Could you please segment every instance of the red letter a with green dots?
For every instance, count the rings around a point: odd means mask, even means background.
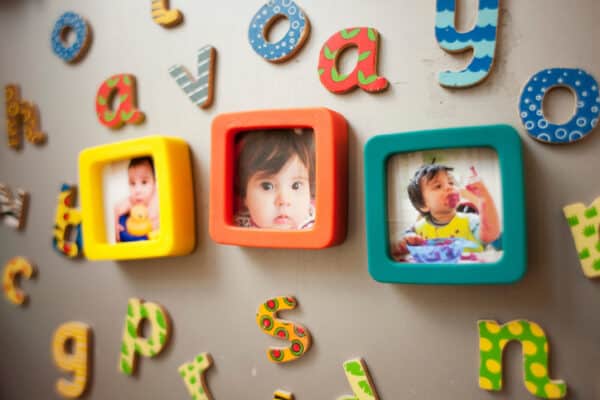
[[[125,124],[140,124],[145,118],[144,114],[136,108],[136,83],[134,75],[124,74],[119,74],[111,77],[104,81],[98,90],[96,98],[96,110],[99,121],[104,125],[112,129],[117,129],[121,127]],[[114,104],[116,109],[111,109]]]
[[[390,83],[383,77],[378,76],[377,70],[379,34],[374,28],[366,27],[357,27],[342,30],[331,36],[323,46],[320,53],[318,71],[322,84],[330,91],[337,94],[344,93],[358,86],[368,92],[379,92],[385,90]],[[358,61],[353,71],[347,75],[339,72],[338,59],[345,49],[356,46],[358,53]]]
[[[267,351],[267,356],[271,362],[280,363],[293,361],[299,358],[309,349],[311,344],[310,333],[307,329],[300,325],[289,321],[278,319],[276,315],[278,311],[295,309],[297,305],[297,300],[293,297],[285,297],[283,296],[270,299],[260,305],[256,315],[256,320],[259,327],[265,333],[274,337],[290,341],[291,343],[288,348],[280,348],[270,347]]]

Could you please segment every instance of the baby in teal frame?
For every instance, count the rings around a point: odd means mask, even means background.
[[[522,153],[520,136],[514,128],[506,125],[493,125],[380,135],[370,138],[365,147],[365,175],[366,228],[369,274],[378,282],[428,284],[489,284],[512,283],[522,278],[526,269],[526,223],[525,218]],[[458,149],[476,147],[488,147],[494,150],[498,156],[502,192],[499,201],[503,206],[500,215],[502,222],[502,255],[499,259],[488,262],[452,264],[435,262],[414,264],[410,263],[402,263],[395,260],[390,249],[391,238],[388,222],[389,217],[387,165],[390,158],[399,154],[440,149]]]
[[[482,262],[486,259],[479,256],[490,244],[498,239],[501,233],[501,223],[493,196],[473,165],[470,169],[472,174],[462,186],[454,174],[454,168],[448,165],[435,163],[435,158],[431,164],[422,164],[409,180],[406,191],[412,205],[419,213],[417,220],[405,229],[400,239],[391,242],[391,256],[398,261],[423,262],[437,258],[437,262],[451,261]],[[412,251],[417,257],[408,256]]]

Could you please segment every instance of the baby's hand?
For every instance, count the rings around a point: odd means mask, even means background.
[[[480,199],[489,196],[489,193],[487,188],[483,182],[482,181],[479,181],[466,185],[465,189],[469,192],[473,194]]]
[[[396,243],[392,245],[391,252],[393,258],[396,259],[400,258],[405,255],[409,253],[407,245],[423,245],[426,241],[424,238],[416,234],[409,234],[404,236],[401,240]]]
[[[122,225],[117,223],[116,228],[117,228],[115,233],[116,235],[116,241],[119,242],[120,240],[120,233],[124,231],[125,231],[125,227]]]

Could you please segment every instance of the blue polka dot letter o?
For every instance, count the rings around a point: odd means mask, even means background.
[[[248,35],[249,41],[254,51],[262,57],[271,62],[282,62],[292,57],[303,45],[308,36],[310,29],[309,21],[302,10],[291,0],[269,0],[253,17],[249,26]],[[282,17],[289,19],[289,28],[284,37],[278,41],[273,43],[267,41],[265,36],[273,23]]]
[[[588,73],[580,69],[554,68],[543,70],[534,75],[523,88],[519,104],[519,111],[522,122],[529,134],[535,139],[549,143],[570,143],[581,139],[591,132],[597,125],[600,112],[600,97],[597,81]],[[575,114],[569,121],[561,125],[554,124],[546,120],[543,113],[542,104],[545,94],[552,88],[558,86],[567,87],[575,92],[577,104]]]
[[[88,43],[90,34],[87,22],[77,14],[72,12],[65,12],[57,21],[53,29],[51,36],[51,43],[54,53],[67,62],[74,62],[83,56]],[[71,46],[67,46],[63,39],[63,33],[68,29],[72,29],[76,36],[75,42]]]

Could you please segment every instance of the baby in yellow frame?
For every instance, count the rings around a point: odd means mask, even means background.
[[[127,170],[129,195],[118,202],[114,208],[115,230],[115,238],[117,242],[129,242],[153,239],[157,237],[159,229],[159,208],[153,158],[149,156],[143,156],[130,159]]]

